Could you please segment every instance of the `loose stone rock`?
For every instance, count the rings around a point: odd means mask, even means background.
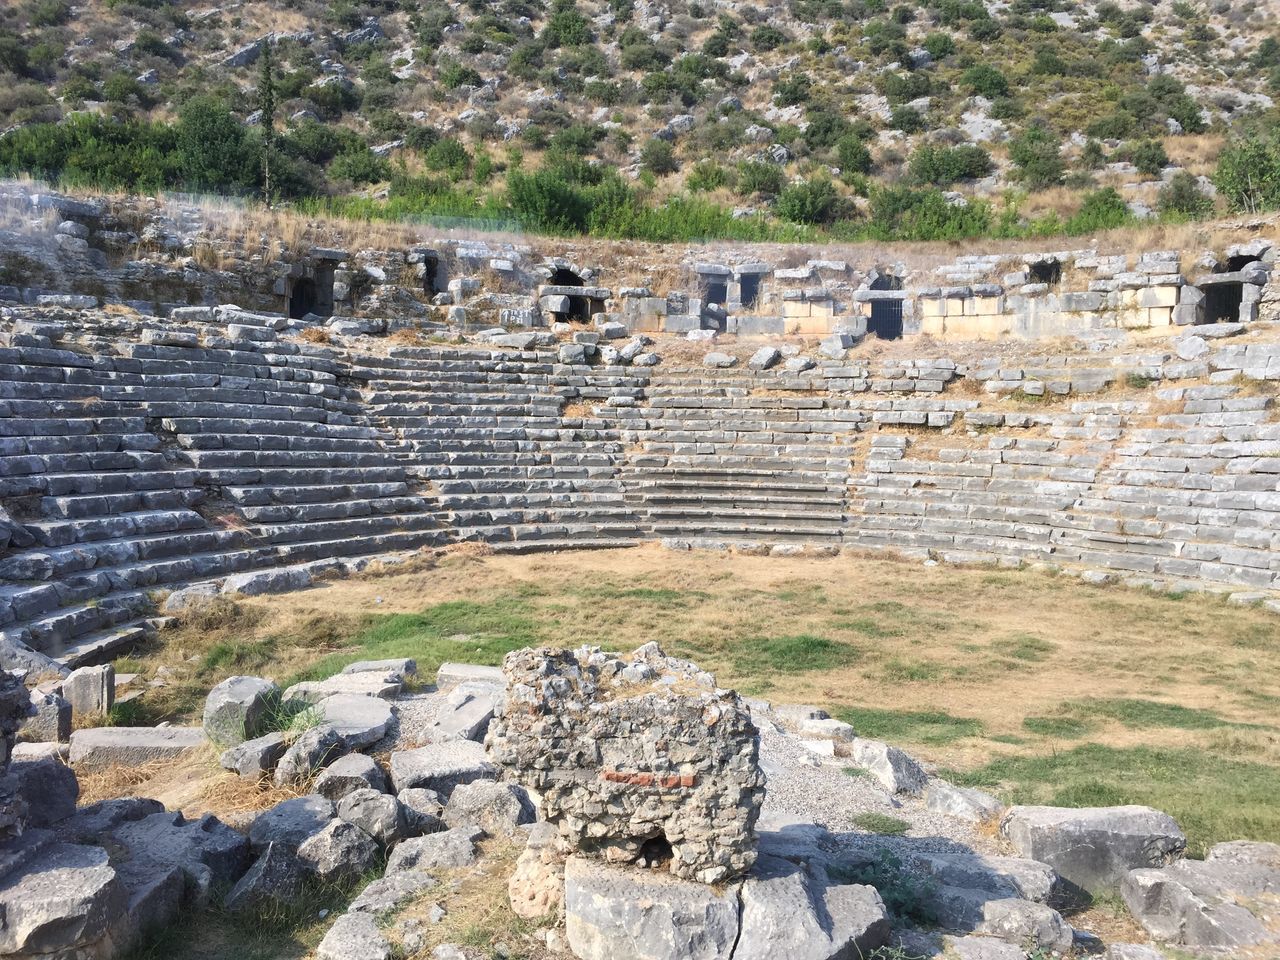
[[[286,850],[293,852],[306,840],[323,829],[336,815],[335,805],[325,798],[315,795],[309,795],[285,801],[259,814],[252,823],[250,830],[250,840],[254,850],[263,850],[271,843],[276,843]]]
[[[490,780],[496,777],[496,769],[486,758],[484,747],[477,743],[466,741],[453,741],[432,744],[412,750],[395,752],[390,757],[390,770],[392,783],[398,792],[411,788],[423,788],[433,790],[445,801],[456,786],[478,780]]]
[[[479,781],[455,787],[444,809],[443,820],[451,827],[476,826],[491,836],[514,836],[521,825],[535,822],[535,810],[525,790],[516,785],[486,781]]]
[[[300,844],[297,850],[298,860],[306,870],[324,883],[339,883],[356,878],[372,869],[379,858],[379,847],[371,836],[352,823],[342,819],[335,819]]]
[[[280,692],[275,684],[260,678],[248,676],[235,676],[221,682],[212,689],[206,699],[203,716],[203,728],[210,740],[225,747],[231,747],[261,735],[263,724],[278,701]]]
[[[408,835],[408,827],[403,809],[396,798],[378,790],[365,788],[349,792],[338,801],[337,812],[340,818],[358,827],[387,848]]]
[[[250,868],[228,893],[224,900],[224,908],[233,913],[249,910],[259,910],[268,905],[291,905],[302,895],[304,872],[296,856],[283,847],[273,842],[267,844],[266,848]]]
[[[403,840],[397,845],[388,859],[386,872],[390,874],[408,870],[427,870],[443,867],[456,867],[467,866],[475,862],[476,854],[475,841],[484,834],[476,828],[460,827],[441,832]]]
[[[274,780],[277,786],[286,786],[304,782],[346,752],[347,748],[345,741],[337,731],[325,724],[307,730],[288,748],[276,766]]]
[[[385,792],[387,784],[385,775],[373,759],[362,754],[354,753],[339,758],[322,771],[316,780],[313,791],[337,803],[348,794],[359,790],[370,789],[380,792]]]

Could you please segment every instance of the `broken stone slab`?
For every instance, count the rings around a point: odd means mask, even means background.
[[[271,842],[249,869],[231,889],[224,899],[224,908],[232,914],[248,910],[259,910],[269,906],[290,906],[301,897],[303,891],[304,871],[296,856],[286,848]]]
[[[32,714],[22,723],[18,735],[20,740],[31,742],[43,742],[64,743],[68,741],[71,733],[73,712],[71,704],[65,699],[55,693],[35,690],[30,695]]]
[[[370,883],[352,902],[348,908],[348,913],[367,913],[376,917],[389,912],[407,901],[436,886],[438,882],[423,871],[404,871],[385,876]]]
[[[397,798],[375,789],[365,788],[349,792],[338,801],[337,812],[341,819],[358,827],[388,849],[409,834],[404,810]]]
[[[724,369],[732,367],[737,364],[737,358],[725,353],[716,351],[712,351],[704,356],[703,361],[703,365],[707,367]]]
[[[445,801],[456,786],[478,780],[496,779],[497,769],[488,759],[483,745],[470,741],[447,741],[410,750],[393,752],[390,759],[391,780],[397,792],[412,788],[423,788],[433,790]]]
[[[402,688],[402,681],[392,673],[362,672],[351,674],[340,674],[321,681],[305,681],[288,687],[283,698],[287,701],[302,701],[315,704],[331,696],[350,695],[388,699],[398,695]]]
[[[349,693],[331,695],[318,702],[316,708],[322,722],[337,731],[351,750],[361,750],[373,745],[384,738],[395,716],[390,704],[381,698]]]
[[[404,871],[423,870],[468,866],[476,861],[475,841],[483,837],[483,831],[473,827],[465,826],[403,840],[397,844],[388,859],[386,870],[388,875]]]
[[[203,747],[207,742],[203,729],[198,727],[103,727],[78,730],[71,734],[69,761],[74,768],[92,770],[113,766],[139,766],[153,761],[177,759]]]
[[[1051,899],[1057,889],[1059,878],[1055,870],[1047,864],[1029,859],[970,853],[942,854],[920,854],[913,859],[917,868],[940,884],[952,887],[978,889],[1007,898],[1019,898],[1042,903]]]
[[[436,686],[439,691],[447,691],[463,683],[474,682],[490,684],[500,689],[506,683],[501,668],[496,667],[448,662],[444,662],[439,667],[436,677]]]
[[[336,808],[330,800],[316,795],[307,795],[302,797],[284,801],[258,815],[250,827],[249,837],[253,849],[262,851],[271,843],[277,843],[284,849],[294,853],[306,839],[322,830],[336,815]]]
[[[59,840],[70,843],[94,843],[123,823],[140,820],[152,815],[165,812],[165,808],[159,801],[148,798],[131,797],[101,801],[80,808],[74,817],[59,824],[57,830]]]
[[[1044,904],[1036,903],[982,888],[935,885],[925,890],[924,901],[940,928],[952,932],[996,937],[1017,944],[1032,943],[1038,947],[1065,952],[1072,946],[1074,933],[1058,912]]]
[[[74,815],[79,794],[79,785],[74,772],[56,757],[11,762],[8,772],[0,782],[0,789],[12,790],[12,794],[24,801],[27,807],[26,828],[41,828],[54,825]]]
[[[1102,808],[1064,808],[1041,806],[1014,806],[1007,811],[1001,823],[1001,832],[1022,856],[1049,863],[1067,883],[1090,893],[1100,892],[1117,887],[1132,869],[1160,867],[1182,857],[1186,848],[1186,837],[1171,816],[1148,807],[1134,805]]]
[[[854,764],[869,771],[890,793],[916,795],[922,794],[929,777],[916,761],[900,749],[879,741],[857,738],[849,744],[849,757]]]
[[[517,785],[490,781],[477,781],[454,787],[443,812],[443,820],[449,827],[477,826],[490,836],[514,837],[520,826],[533,823],[536,818],[535,808],[526,791]]]
[[[716,886],[680,880],[665,872],[649,871],[573,856],[565,864],[565,924],[567,941],[574,955],[582,960],[715,960],[730,958],[739,936],[739,905],[737,884]]]
[[[366,673],[374,673],[386,676],[394,676],[402,680],[415,676],[417,672],[417,665],[415,660],[411,658],[397,658],[372,661],[358,661],[348,665],[340,673],[346,675]]]
[[[380,767],[372,758],[360,753],[352,753],[334,760],[317,778],[312,791],[337,803],[345,796],[355,791],[369,789],[385,793],[387,786],[386,778]]]
[[[188,586],[174,591],[167,595],[161,605],[161,611],[166,614],[177,614],[192,610],[209,603],[220,594],[220,588],[217,583],[205,582]]]
[[[257,571],[231,575],[224,580],[220,592],[225,595],[238,594],[245,596],[254,596],[298,590],[311,586],[312,578],[309,570],[298,568],[283,568],[271,570]]]
[[[1208,948],[1246,952],[1266,945],[1265,953],[1280,945],[1280,933],[1270,921],[1268,903],[1280,890],[1280,868],[1274,862],[1220,857],[1203,861],[1181,860],[1161,869],[1137,869],[1130,872],[1121,885],[1121,895],[1135,918],[1154,939],[1198,949]]]
[[[103,716],[110,712],[114,704],[115,694],[115,670],[110,664],[105,665],[82,667],[71,672],[62,682],[62,697],[70,703],[74,717],[83,717]]]
[[[749,359],[748,365],[751,369],[760,370],[766,370],[776,365],[782,358],[781,353],[776,347],[766,346],[757,350]]]
[[[482,742],[496,709],[502,698],[502,688],[486,683],[467,681],[457,685],[448,692],[433,724],[433,732],[437,740],[470,740]]]
[[[831,883],[822,865],[813,870],[779,858],[765,856],[758,858],[740,889],[741,914],[737,948],[732,955],[735,960],[773,960],[780,957],[797,960],[834,960],[838,958],[868,956],[889,941],[890,923],[886,907],[874,886]]]
[[[924,796],[926,807],[930,810],[972,822],[982,822],[998,818],[1005,810],[1005,805],[989,794],[974,788],[956,786],[944,780],[934,778],[929,780],[925,788]]]
[[[259,736],[263,731],[264,725],[279,702],[280,691],[274,682],[253,676],[233,676],[217,684],[206,697],[203,715],[203,728],[209,739],[220,746],[231,747]]]
[[[244,873],[249,853],[249,840],[210,814],[190,821],[179,812],[164,811],[121,823],[110,832],[110,845],[116,853],[118,868],[131,878],[147,878],[160,875],[174,866],[182,872],[188,898],[200,905],[207,904],[212,890],[231,886]]]
[[[382,932],[373,916],[365,912],[348,912],[338,918],[322,940],[317,950],[317,960],[391,960],[393,954],[390,942]]]
[[[304,869],[323,883],[340,883],[352,880],[373,869],[380,857],[380,849],[375,839],[354,824],[339,818],[330,821],[325,827],[302,842],[297,849],[297,856]]]
[[[44,848],[39,857],[0,880],[0,914],[5,920],[0,926],[0,956],[41,957],[109,956],[114,939],[122,934],[128,922],[129,892],[110,863],[107,852],[99,847],[60,843]]]
[[[277,764],[274,774],[274,782],[279,786],[297,785],[304,782],[317,774],[325,767],[348,752],[346,741],[333,727],[323,724],[305,731],[288,748]]]
[[[409,788],[398,792],[396,797],[405,815],[408,835],[415,836],[442,831],[446,829],[443,819],[443,805],[438,794],[434,790],[419,788]]]
[[[289,746],[286,736],[283,732],[276,731],[244,742],[223,752],[220,758],[220,765],[225,769],[230,770],[247,779],[259,779],[272,773]]]

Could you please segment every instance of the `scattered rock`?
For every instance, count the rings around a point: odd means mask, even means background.
[[[348,912],[338,918],[320,943],[316,955],[319,960],[391,960],[393,954],[391,944],[379,928],[373,916],[365,912]]]
[[[203,729],[210,740],[225,747],[234,746],[262,735],[262,727],[279,700],[280,689],[271,681],[249,676],[234,676],[216,685],[207,696],[203,716]]]
[[[975,822],[982,822],[999,817],[1005,809],[1004,805],[994,797],[978,789],[956,786],[943,780],[931,779],[925,787],[925,802],[928,809],[951,816]]]
[[[274,775],[274,780],[277,786],[293,785],[305,782],[330,763],[346,753],[346,743],[339,733],[327,724],[308,729],[288,748],[277,764]]]
[[[19,730],[19,736],[21,740],[33,742],[68,742],[72,727],[72,708],[69,702],[57,694],[34,691],[30,695],[32,713]]]
[[[703,365],[712,368],[729,368],[736,365],[737,359],[731,355],[720,352],[713,351],[705,355],[703,359]]]
[[[115,692],[115,672],[111,665],[83,667],[73,671],[62,681],[62,697],[70,703],[74,716],[83,718],[107,715],[114,704]]]
[[[340,883],[354,879],[373,869],[379,858],[379,846],[372,837],[354,824],[343,819],[334,819],[299,845],[297,855],[299,861],[307,871],[324,883]]]
[[[386,778],[381,769],[372,758],[358,753],[353,753],[339,758],[322,771],[316,780],[313,791],[335,802],[339,801],[345,796],[355,791],[369,789],[385,793],[387,785]]]
[[[252,847],[256,850],[265,850],[268,844],[276,843],[283,849],[293,852],[311,836],[321,831],[336,815],[336,809],[331,801],[316,795],[308,795],[283,802],[259,814],[252,823],[249,834]]]
[[[284,733],[276,731],[242,743],[223,752],[220,758],[220,765],[225,769],[233,771],[247,779],[260,779],[272,773],[288,747],[287,739]]]
[[[469,741],[453,741],[432,744],[412,750],[393,752],[390,759],[391,780],[397,792],[412,788],[423,788],[434,790],[445,801],[456,786],[478,780],[493,780],[496,776],[496,768],[488,761],[483,745]]]
[[[924,789],[929,777],[919,764],[902,750],[879,741],[857,738],[849,746],[849,755],[852,762],[873,774],[889,792],[919,795]]]
[[[748,366],[753,369],[760,370],[766,370],[776,365],[781,359],[781,352],[775,347],[765,346],[756,351],[748,361]]]
[[[1048,863],[1069,883],[1091,893],[1115,888],[1135,868],[1161,867],[1183,856],[1186,848],[1186,839],[1176,822],[1166,814],[1148,807],[1132,806],[1075,809],[1038,806],[1016,806],[1009,809],[1001,822],[1001,832],[1023,856]]]
[[[410,788],[398,792],[397,798],[405,815],[408,835],[413,836],[442,831],[446,828],[443,819],[443,806],[437,793],[433,790],[422,788]]]
[[[338,801],[337,812],[340,818],[355,825],[387,848],[409,834],[406,817],[399,801],[394,797],[378,790],[365,788],[354,790],[346,794]]]
[[[396,846],[388,859],[386,870],[387,874],[410,870],[428,870],[441,867],[456,867],[467,866],[475,862],[476,852],[475,843],[484,833],[476,828],[458,827],[446,831],[403,840]]]
[[[445,807],[443,817],[446,824],[451,827],[475,825],[491,836],[514,836],[521,825],[533,823],[535,819],[535,810],[525,790],[517,785],[487,781],[478,781],[473,783],[460,785],[453,790]]]
[[[224,908],[233,913],[291,904],[298,900],[303,890],[304,871],[296,856],[285,848],[271,841],[255,862],[228,893],[224,900]]]

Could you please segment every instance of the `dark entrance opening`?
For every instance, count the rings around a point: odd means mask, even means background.
[[[714,304],[722,306],[726,304],[728,300],[728,291],[727,282],[722,280],[704,280],[704,299],[709,304]]]
[[[568,298],[569,302],[569,312],[566,316],[569,321],[583,323],[590,322],[591,318],[595,312],[593,299],[585,296],[570,295]]]
[[[891,300],[877,300],[871,301],[871,315],[868,322],[868,332],[883,340],[900,339],[903,333],[902,301],[897,299]]]
[[[1204,294],[1203,309],[1204,323],[1236,322],[1239,318],[1243,295],[1243,284],[1236,282],[1207,284],[1202,289]]]
[[[436,256],[426,256],[423,260],[423,289],[426,296],[433,297],[441,292],[439,273],[440,262]]]
[[[673,855],[671,844],[662,833],[657,836],[647,839],[642,845],[636,862],[640,867],[656,868],[669,863]]]
[[[740,302],[743,308],[754,308],[758,302],[761,288],[761,274],[743,274],[740,278]]]
[[[1062,272],[1062,264],[1056,260],[1049,260],[1031,264],[1029,268],[1029,283],[1041,283],[1051,285],[1057,285],[1061,282]]]
[[[288,309],[289,317],[293,319],[301,319],[308,314],[315,312],[317,304],[317,290],[315,282],[311,279],[304,277],[295,281],[291,288]]]
[[[883,340],[900,339],[903,334],[902,299],[895,298],[871,300],[871,315],[868,322],[868,332]],[[901,278],[890,275],[881,275],[871,283],[870,289],[877,291],[899,291],[903,288]]]
[[[564,267],[555,269],[549,279],[549,284],[553,286],[576,286],[581,287],[586,285],[584,279],[578,274]]]
[[[1228,258],[1226,272],[1237,272],[1244,269],[1249,264],[1260,261],[1260,257],[1248,255],[1239,255]]]

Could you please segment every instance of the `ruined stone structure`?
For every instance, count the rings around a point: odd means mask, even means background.
[[[1268,325],[1206,324],[1195,335],[1138,347],[1118,336],[1073,352],[998,358],[851,359],[841,338],[763,369],[669,361],[642,367],[642,341],[631,341],[604,363],[605,343],[401,347],[373,337],[312,344],[290,334],[286,317],[198,307],[167,319],[47,306],[9,309],[0,326],[0,627],[11,665],[91,664],[133,642],[156,614],[217,591],[251,593],[304,587],[319,573],[358,567],[372,557],[472,539],[515,550],[627,544],[650,538],[685,546],[884,548],[941,560],[1027,562],[1178,589],[1270,591],[1280,588],[1280,434],[1267,384],[1280,379],[1280,343],[1264,335]]]
[[[717,688],[713,677],[689,663],[664,656],[655,644],[647,644],[625,660],[589,647],[574,651],[520,650],[503,660],[508,692],[486,738],[490,756],[541,797],[541,815],[559,830],[564,853],[596,854],[611,862],[665,864],[676,877],[714,884],[743,875],[755,860],[754,826],[764,797],[764,778],[758,764],[758,734],[738,694]]]
[[[249,242],[224,235],[227,212],[191,204],[73,199],[20,184],[0,185],[0,300],[88,307],[119,302],[143,313],[165,316],[177,308],[233,303],[250,310],[284,314],[293,330],[319,323],[338,333],[389,333],[401,329],[552,328],[561,322],[576,330],[604,324],[643,334],[712,331],[751,336],[844,334],[892,339],[919,334],[950,340],[1028,338],[1266,319],[1280,316],[1280,286],[1271,280],[1278,249],[1269,237],[1254,235],[1218,251],[1109,252],[1091,248],[1050,252],[962,255],[938,265],[935,258],[886,262],[882,253],[855,249],[845,259],[801,248],[733,247],[666,248],[641,256],[547,241],[482,240],[444,236],[395,248],[338,249],[314,246],[274,249],[263,227],[248,223]],[[249,249],[258,242],[268,245],[256,256]],[[645,279],[662,276],[670,289]]]

